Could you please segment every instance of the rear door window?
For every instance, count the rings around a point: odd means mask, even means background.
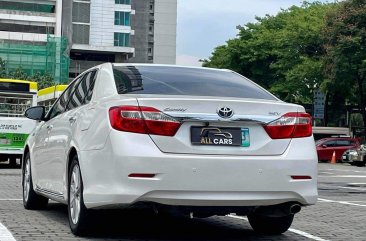
[[[96,71],[90,71],[84,75],[80,82],[76,87],[69,101],[67,109],[70,110],[78,107],[84,104],[87,104],[83,101],[88,97],[88,92],[93,84],[95,78],[94,78],[96,74]]]
[[[84,100],[84,104],[87,104],[91,101],[95,84],[95,83],[97,76],[98,72],[97,71],[93,71],[93,74],[89,77],[91,78],[86,79],[86,81],[85,83],[88,89]]]
[[[323,144],[326,145],[328,147],[332,147],[336,146],[336,141],[328,141]]]
[[[351,146],[350,141],[346,140],[338,140],[337,142],[337,146],[350,146],[350,144]]]
[[[74,91],[77,84],[79,83],[80,79],[80,78],[72,82],[64,92],[60,98],[60,102],[62,106],[64,106],[65,109]]]
[[[272,100],[277,100],[274,96],[248,79],[234,72],[211,69],[197,68],[187,68],[168,66],[114,66],[114,76],[117,90],[119,94],[129,94],[127,93],[142,94],[173,95],[202,96],[248,98]]]

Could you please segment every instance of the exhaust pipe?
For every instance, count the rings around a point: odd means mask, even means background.
[[[298,213],[301,211],[301,205],[297,203],[291,202],[293,203],[287,203],[278,205],[268,206],[262,206],[255,208],[254,209],[252,212],[258,215],[262,215],[272,217],[280,217],[297,214]]]
[[[301,210],[301,206],[298,204],[292,204],[291,206],[290,204],[289,210],[290,214],[295,214],[300,212]]]

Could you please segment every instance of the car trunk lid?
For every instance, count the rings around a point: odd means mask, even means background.
[[[258,156],[269,155],[281,155],[286,151],[291,139],[281,139],[275,140],[271,139],[262,125],[272,122],[288,112],[304,112],[303,108],[299,106],[278,101],[254,99],[226,98],[185,96],[176,97],[159,96],[149,95],[151,96],[138,95],[137,99],[140,107],[146,106],[155,108],[183,123],[173,138],[172,136],[150,135],[153,141],[160,150],[165,153],[186,154],[220,155]]]

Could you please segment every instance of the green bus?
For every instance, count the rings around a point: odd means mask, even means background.
[[[26,139],[36,125],[36,121],[30,120],[24,117],[25,110],[33,106],[37,106],[37,83],[29,81],[9,79],[0,79],[0,162],[5,162],[9,161],[10,166],[16,166],[17,162],[22,156]]]

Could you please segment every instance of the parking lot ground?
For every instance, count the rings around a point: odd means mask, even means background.
[[[21,171],[17,169],[8,169],[6,165],[0,165],[0,241],[27,240],[168,240],[314,240],[322,241],[327,240],[366,240],[366,168],[361,168],[344,165],[319,164],[319,202],[313,206],[304,208],[296,217],[290,230],[283,235],[275,236],[266,236],[255,234],[251,228],[245,217],[232,216],[222,217],[215,217],[204,219],[186,219],[175,217],[164,217],[140,211],[131,212],[121,211],[108,211],[98,212],[93,215],[96,220],[90,236],[83,238],[76,237],[71,233],[68,225],[67,210],[64,205],[51,202],[46,210],[38,211],[28,211],[23,208],[21,197],[21,186],[20,179]]]

